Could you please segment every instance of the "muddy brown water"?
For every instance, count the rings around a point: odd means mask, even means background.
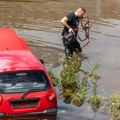
[[[61,39],[61,33],[63,27],[60,22],[61,18],[65,16],[68,13],[74,11],[79,7],[85,7],[88,15],[92,16],[93,21],[93,25],[90,32],[90,39],[91,41],[88,46],[83,49],[83,55],[88,58],[82,63],[82,68],[85,70],[89,70],[96,64],[100,64],[100,67],[97,73],[101,76],[101,80],[99,82],[99,86],[98,90],[99,94],[104,95],[110,95],[114,93],[120,93],[120,86],[119,88],[120,81],[120,0],[61,0],[0,0],[0,26],[14,29],[19,35],[26,40],[30,48],[38,57],[42,58],[45,62],[45,67],[53,67],[56,73],[60,72],[62,68],[62,64],[64,56],[64,48]],[[88,105],[78,108],[72,105],[68,105],[62,102],[62,99],[58,98],[58,109],[57,120],[93,120],[94,113],[89,109],[87,109]],[[97,114],[96,120],[100,120],[101,119],[108,120],[110,116],[102,114],[101,112]],[[84,35],[81,31],[79,34],[83,37]],[[81,45],[85,45],[82,42]]]

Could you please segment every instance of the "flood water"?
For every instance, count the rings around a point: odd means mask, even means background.
[[[45,67],[53,67],[57,74],[61,71],[64,54],[64,48],[61,39],[61,33],[63,27],[60,22],[61,18],[65,16],[68,13],[74,11],[79,7],[85,7],[87,11],[87,14],[91,16],[93,20],[93,25],[90,32],[90,38],[91,42],[83,50],[83,54],[88,58],[82,62],[82,68],[85,70],[89,70],[96,64],[100,64],[100,67],[97,73],[101,76],[101,80],[99,82],[99,94],[104,95],[110,95],[114,93],[120,93],[120,86],[119,88],[120,81],[120,0],[0,0],[0,26],[15,29],[19,36],[20,36],[26,40],[28,44],[30,49],[40,58],[42,58],[45,62]],[[77,108],[72,105],[68,105],[62,102],[62,99],[58,98],[58,111],[57,120],[93,120],[93,113],[91,110],[87,109],[87,105],[83,107]],[[102,113],[98,113],[96,120],[108,120],[109,116],[105,115]],[[82,36],[83,34],[81,31],[80,35]],[[85,44],[81,43],[81,46]]]

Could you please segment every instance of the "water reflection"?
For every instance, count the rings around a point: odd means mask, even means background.
[[[64,54],[63,47],[61,39],[62,26],[60,22],[61,18],[69,12],[76,10],[78,7],[82,6],[86,8],[88,13],[93,19],[93,26],[90,32],[90,37],[91,43],[82,51],[89,58],[83,63],[82,67],[87,69],[92,66],[96,63],[100,63],[101,65],[99,72],[101,78],[99,90],[99,94],[109,94],[120,91],[119,83],[120,67],[120,53],[119,55],[120,47],[120,41],[119,43],[120,37],[120,0],[91,0],[93,1],[87,0],[68,0],[53,0],[0,0],[0,27],[9,27],[15,29],[19,35],[25,39],[28,43],[30,49],[39,57],[44,60],[46,65],[55,67],[55,70],[59,72],[61,68],[60,64],[61,65],[63,61]],[[66,111],[65,107],[70,109],[71,111],[65,113],[60,109],[58,112],[58,120],[62,119],[67,120],[73,119],[70,114],[73,113],[72,116],[76,117],[76,120],[81,118],[82,116],[82,120],[93,119],[93,117],[90,111],[86,111],[85,108],[79,108],[77,109],[70,105],[70,106],[63,104],[59,98],[59,106],[62,106]],[[108,120],[104,115],[99,114],[97,120],[101,119]],[[83,32],[79,32],[80,35],[83,35]],[[81,43],[82,46],[85,43]],[[80,115],[79,113],[83,113]]]

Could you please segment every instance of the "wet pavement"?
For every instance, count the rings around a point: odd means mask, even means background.
[[[99,94],[104,95],[109,95],[114,93],[118,93],[120,90],[119,84],[120,82],[120,53],[119,55],[120,47],[120,1],[118,0],[77,0],[65,0],[67,1],[61,0],[0,0],[0,26],[3,27],[11,28],[15,29],[18,34],[27,41],[29,47],[38,57],[42,58],[45,62],[45,67],[53,67],[56,73],[58,73],[61,71],[64,54],[64,48],[61,39],[61,33],[63,27],[60,22],[61,18],[65,16],[68,13],[74,11],[79,7],[85,7],[87,11],[87,14],[91,16],[93,20],[93,25],[90,32],[90,38],[91,42],[83,49],[83,53],[87,58],[82,64],[82,68],[86,70],[90,70],[95,64],[100,64],[100,67],[97,73],[101,76],[101,80],[99,82]],[[68,105],[62,102],[62,99],[58,98],[58,109],[57,120],[74,120],[72,119],[79,120],[93,120],[93,116],[94,116],[93,112],[89,109],[87,104],[79,108],[72,105]],[[96,115],[96,120],[105,119],[103,120],[108,120],[110,116],[102,114],[101,112]],[[84,33],[80,31],[79,34],[82,38],[84,35]],[[84,41],[81,45],[84,45]]]

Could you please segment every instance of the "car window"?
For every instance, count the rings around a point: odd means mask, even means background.
[[[10,93],[14,93],[25,92],[29,90],[30,89],[41,89],[43,90],[47,88],[50,88],[50,84],[46,75],[44,71],[40,70],[42,71],[35,70],[33,71],[24,71],[14,72],[0,73],[0,93],[4,93],[5,94]]]

